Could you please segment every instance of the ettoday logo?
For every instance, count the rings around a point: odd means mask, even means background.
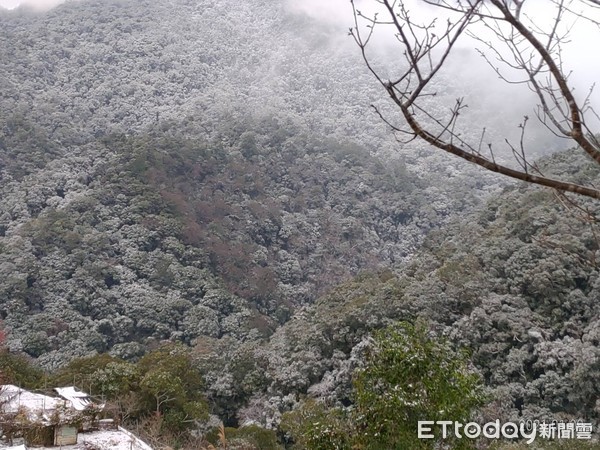
[[[524,439],[527,444],[533,443],[538,437],[544,439],[591,439],[592,423],[570,422],[540,422],[536,421],[525,423],[508,422],[501,424],[499,419],[482,425],[474,422],[464,423],[453,421],[418,421],[418,439],[432,439],[436,438],[434,431],[437,427],[441,432],[441,436],[444,440],[450,437],[476,439],[483,437],[490,439]]]

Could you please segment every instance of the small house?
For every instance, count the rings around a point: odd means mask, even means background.
[[[76,444],[79,429],[90,429],[95,416],[88,413],[101,409],[103,405],[96,405],[86,393],[79,391],[73,387],[57,388],[53,391],[59,396],[52,396],[41,393],[32,392],[13,385],[5,385],[0,387],[0,426],[10,442],[13,437],[18,435],[24,437],[26,445],[37,446],[59,446]]]

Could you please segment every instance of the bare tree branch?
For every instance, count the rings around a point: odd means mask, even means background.
[[[462,109],[467,105],[459,98],[449,112],[450,118],[442,118],[440,110],[432,111],[422,100],[437,93],[428,91],[429,86],[451,56],[452,51],[462,36],[474,38],[483,45],[496,61],[510,71],[520,73],[523,79],[511,80],[484,50],[479,51],[497,75],[508,83],[525,84],[536,94],[539,102],[535,115],[555,135],[572,140],[600,165],[600,144],[584,120],[585,111],[597,116],[589,102],[589,96],[579,105],[569,84],[569,74],[563,70],[562,55],[562,44],[567,41],[570,29],[563,30],[564,17],[569,14],[576,19],[586,16],[585,11],[579,12],[573,5],[574,0],[552,0],[556,13],[548,31],[545,24],[535,22],[527,13],[524,6],[527,0],[422,0],[427,4],[451,15],[444,28],[435,19],[422,23],[415,21],[403,1],[375,0],[382,7],[385,17],[382,21],[376,14],[371,19],[357,11],[352,0],[355,22],[350,32],[361,51],[364,62],[401,112],[408,128],[393,125],[376,107],[377,114],[396,132],[406,135],[408,141],[419,138],[440,149],[492,171],[519,180],[585,196],[600,199],[600,191],[595,188],[543,176],[529,160],[524,138],[527,116],[521,125],[521,135],[517,146],[505,140],[518,165],[518,170],[498,163],[490,145],[488,157],[481,152],[484,131],[479,142],[471,145],[459,135],[457,125]],[[377,27],[392,27],[407,64],[394,80],[385,80],[374,67],[366,51]],[[600,0],[580,0],[579,4],[586,8],[600,8]],[[477,27],[485,26],[494,41],[490,41],[476,33]],[[366,20],[366,35],[361,27]]]

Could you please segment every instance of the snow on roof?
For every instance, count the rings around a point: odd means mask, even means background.
[[[82,410],[93,401],[88,394],[73,387],[57,388],[53,389],[63,398],[56,398],[28,391],[14,385],[1,385],[0,390],[0,407],[4,412],[16,413],[21,409],[26,408],[30,419],[44,423],[49,423],[50,415],[60,406],[67,406],[72,405],[73,409]],[[78,433],[78,445],[72,446],[63,446],[62,449],[81,449],[79,445],[87,443],[106,448],[117,450],[153,450],[150,446],[129,431],[119,427],[118,430],[107,430],[88,433]],[[4,447],[0,442],[0,450],[26,450],[25,446],[9,447]],[[46,450],[43,447],[36,450]]]
[[[0,387],[0,398],[2,402],[2,411],[9,413],[16,413],[21,409],[26,407],[30,414],[33,418],[46,415],[46,413],[54,411],[56,408],[65,404],[64,400],[28,391],[20,388],[14,385],[4,385]]]
[[[68,387],[54,388],[58,395],[63,398],[69,401],[74,409],[81,411],[87,407],[93,404],[93,402],[88,393],[83,392],[72,386]]]

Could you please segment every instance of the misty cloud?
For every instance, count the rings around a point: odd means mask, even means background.
[[[317,0],[307,0],[300,2],[287,0],[286,5],[291,12],[304,14],[314,19],[325,22],[348,25],[351,23],[352,18],[350,2],[347,0],[331,0],[327,1]]]
[[[47,10],[52,8],[60,4],[65,2],[67,0],[0,0],[0,7],[8,9],[13,9],[20,6],[27,6],[33,8],[37,10]]]

